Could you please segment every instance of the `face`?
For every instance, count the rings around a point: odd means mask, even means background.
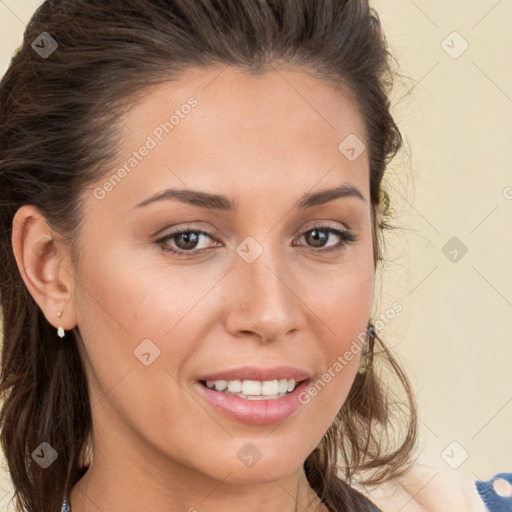
[[[122,118],[126,128],[115,167],[83,194],[84,213],[73,301],[90,388],[96,448],[143,466],[177,467],[196,475],[234,482],[270,481],[296,471],[321,440],[348,395],[359,364],[360,353],[353,351],[353,359],[331,370],[367,326],[373,299],[374,269],[368,158],[366,152],[349,160],[338,146],[351,134],[364,141],[363,123],[353,103],[309,74],[291,70],[272,71],[256,77],[229,69],[190,70],[182,81],[155,86]],[[275,392],[291,376],[308,379],[284,397],[253,401],[210,389],[201,380],[215,381],[237,392],[237,379],[246,393],[257,393],[261,384],[242,381],[279,381],[263,385],[265,392]],[[353,193],[313,199],[315,194],[344,186]],[[319,380],[325,383],[314,397],[306,394]],[[269,371],[243,374],[241,368]],[[321,376],[331,369],[329,382]]]

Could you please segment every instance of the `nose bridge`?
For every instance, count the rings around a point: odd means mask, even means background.
[[[264,241],[260,241],[248,236],[238,247],[232,277],[236,300],[231,303],[230,320],[230,327],[235,330],[252,331],[269,340],[284,334],[290,330],[298,327],[300,310],[299,301],[293,290],[294,284],[293,276],[283,258],[282,247],[276,244],[272,245],[270,241],[271,237],[266,237]]]

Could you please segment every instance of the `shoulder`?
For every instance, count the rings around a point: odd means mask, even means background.
[[[443,512],[447,510],[451,512],[500,512],[506,510],[512,510],[512,473],[497,473],[487,480],[479,480],[474,474],[449,468],[436,463],[424,456],[419,458],[408,472],[397,478],[375,486],[354,485],[354,487],[367,497],[384,512],[395,512],[399,509],[403,512]]]

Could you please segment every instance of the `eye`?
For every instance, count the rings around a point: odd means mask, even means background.
[[[207,238],[213,239],[213,236],[203,230],[188,228],[183,228],[171,232],[155,241],[163,250],[171,253],[179,257],[195,255],[212,247],[196,248],[200,241]],[[311,228],[302,234],[300,238],[304,238],[309,246],[319,252],[326,252],[342,250],[348,244],[358,239],[351,231],[320,225]],[[337,243],[329,247],[326,242],[335,236],[340,240]],[[171,246],[170,242],[174,243]]]
[[[160,245],[162,249],[178,256],[186,256],[205,250],[204,249],[197,249],[196,247],[201,238],[213,238],[208,233],[202,230],[185,228],[185,229],[175,230],[156,241],[156,243]],[[170,247],[168,242],[173,241],[178,250],[177,251]]]
[[[357,240],[356,235],[347,230],[335,228],[328,226],[318,225],[320,226],[315,226],[305,232],[301,238],[305,238],[310,246],[314,248],[320,247],[322,252],[327,252],[341,250],[348,244]],[[327,241],[332,238],[332,234],[338,236],[339,242],[325,249]]]

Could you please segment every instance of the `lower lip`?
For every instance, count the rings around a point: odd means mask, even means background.
[[[223,413],[228,416],[248,424],[258,424],[262,425],[271,424],[283,421],[303,404],[299,401],[299,395],[307,388],[309,380],[306,380],[299,383],[293,391],[280,398],[265,400],[247,400],[235,396],[212,390],[199,382],[196,382],[199,392],[213,405],[215,409]]]

